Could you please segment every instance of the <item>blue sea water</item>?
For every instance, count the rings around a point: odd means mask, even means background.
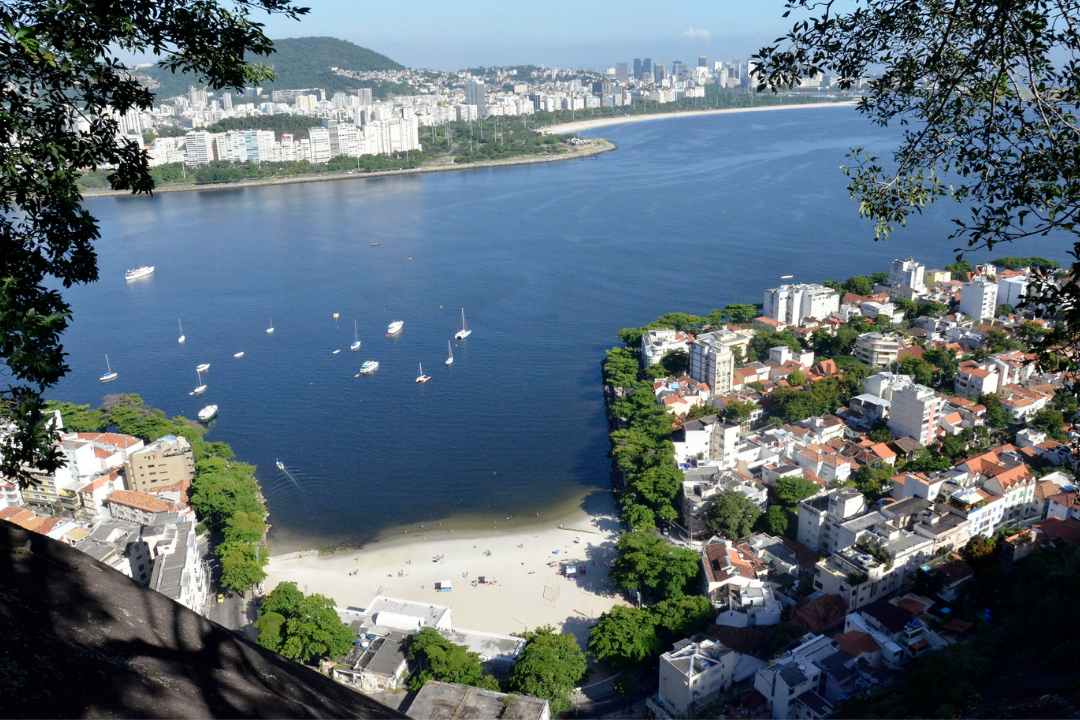
[[[933,267],[953,259],[949,219],[956,206],[933,207],[884,242],[874,242],[871,223],[860,219],[839,167],[853,145],[884,154],[899,134],[871,126],[849,107],[678,118],[600,128],[589,134],[613,140],[619,149],[593,159],[463,172],[89,200],[86,206],[101,220],[100,282],[69,290],[75,318],[64,339],[72,370],[49,397],[97,405],[106,393],[133,392],[169,413],[193,417],[208,402],[221,406],[208,438],[231,443],[239,458],[255,464],[270,503],[273,542],[284,549],[370,540],[387,528],[461,515],[493,519],[539,512],[609,486],[609,466],[599,364],[621,327],[645,324],[666,311],[703,313],[732,301],[755,302],[785,274],[807,283],[885,269],[891,258],[913,255]],[[1012,253],[1061,257],[1063,246],[1042,238]],[[464,306],[473,335],[453,343],[455,363],[443,365]],[[192,397],[196,364],[211,363],[205,396]],[[146,263],[157,267],[153,277],[127,284],[123,271]],[[353,377],[367,358],[380,361],[375,375]],[[102,386],[106,353],[120,378]],[[385,337],[389,321],[406,321],[400,337]],[[350,353],[355,319],[363,348]],[[419,362],[432,381],[416,386]],[[178,345],[177,320],[182,319],[187,342]]]

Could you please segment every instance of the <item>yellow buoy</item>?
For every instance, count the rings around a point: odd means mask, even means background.
[[[339,317],[339,313],[334,313],[333,316],[334,319],[338,319]]]

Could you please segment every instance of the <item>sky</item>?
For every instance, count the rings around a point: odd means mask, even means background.
[[[793,21],[782,18],[783,0],[716,0],[669,5],[653,0],[588,1],[552,0],[542,3],[519,0],[471,0],[467,4],[440,0],[412,0],[406,4],[349,0],[297,0],[297,4],[312,8],[300,21],[260,16],[269,37],[332,36],[376,50],[409,67],[448,70],[481,66],[526,64],[601,69],[638,57],[650,57],[655,61],[682,60],[694,66],[699,55],[706,56],[710,65],[717,59],[743,59],[786,32]]]

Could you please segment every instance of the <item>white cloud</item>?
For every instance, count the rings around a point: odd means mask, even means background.
[[[697,29],[691,26],[683,34],[689,39],[693,41],[700,40],[706,43],[711,43],[711,36],[709,30]]]

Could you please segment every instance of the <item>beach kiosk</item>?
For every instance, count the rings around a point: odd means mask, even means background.
[[[481,585],[495,585],[495,579],[494,575],[490,574],[485,574],[477,577],[477,583]]]
[[[564,571],[565,577],[568,579],[576,578],[577,574],[577,565],[566,565]]]
[[[435,588],[436,592],[452,592],[452,586],[451,581],[447,580],[443,580],[445,581],[435,582]]]

